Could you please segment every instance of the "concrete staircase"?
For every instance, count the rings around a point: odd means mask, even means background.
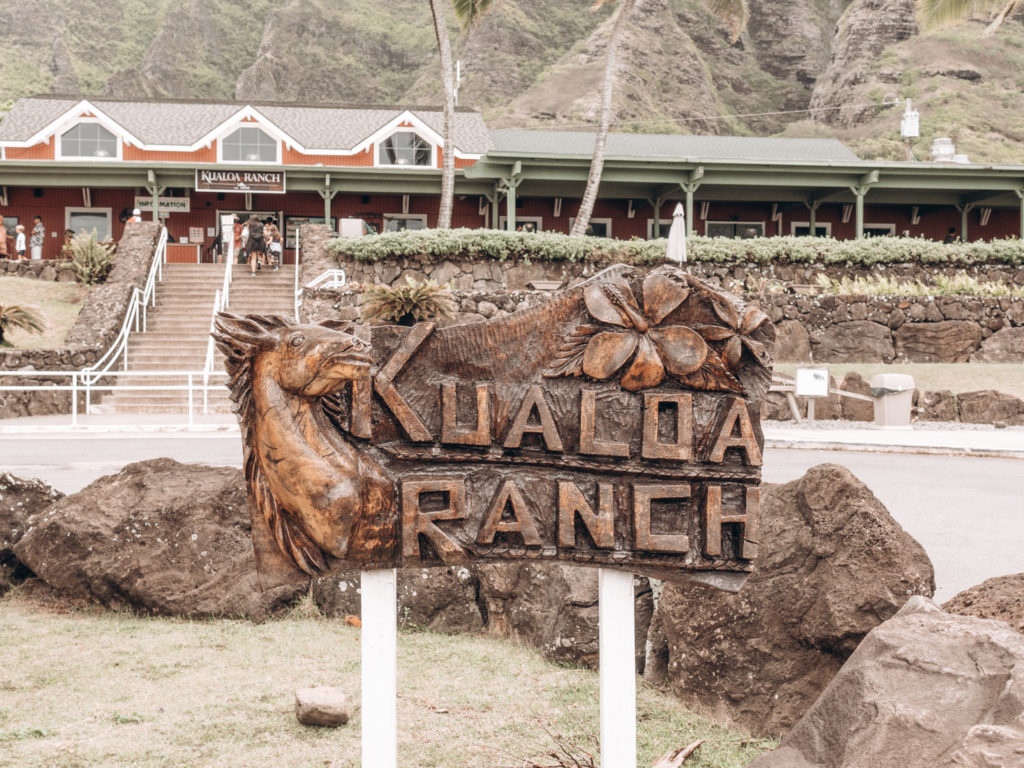
[[[195,371],[194,384],[200,385],[207,352],[211,315],[215,294],[222,284],[224,266],[213,264],[183,264],[169,263],[164,265],[163,280],[156,288],[156,306],[149,309],[146,333],[134,333],[129,339],[127,353],[129,371]],[[234,265],[229,311],[238,314],[280,314],[290,316],[294,313],[294,266],[283,266],[277,271],[263,269],[251,278],[247,265]],[[107,394],[94,409],[102,413],[184,413],[188,404],[188,393],[183,389],[165,391],[155,390],[121,391]],[[117,384],[185,386],[186,377],[133,377],[117,377]],[[208,404],[210,413],[230,413],[231,405],[226,387],[217,387],[209,391]],[[202,413],[202,393],[194,391],[193,414]],[[215,350],[214,371],[224,372],[223,356]]]

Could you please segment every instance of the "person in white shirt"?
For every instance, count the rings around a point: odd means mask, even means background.
[[[24,225],[18,224],[16,227],[16,244],[15,248],[18,260],[24,260],[26,252],[26,238]]]

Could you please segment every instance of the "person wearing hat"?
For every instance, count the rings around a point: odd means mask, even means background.
[[[128,218],[126,223],[137,222],[141,222],[141,212],[139,208],[134,208],[132,212],[132,216]]]

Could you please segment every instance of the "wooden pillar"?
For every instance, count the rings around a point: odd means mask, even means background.
[[[651,200],[654,213],[652,228],[652,238],[657,239],[661,237],[660,214],[661,207],[664,201],[664,198],[659,197]]]
[[[516,225],[516,185],[514,181],[510,180],[507,188],[506,211],[506,227],[507,231],[515,231]]]
[[[815,200],[808,203],[809,213],[809,235],[813,237],[816,236],[816,214],[817,210],[820,205],[820,201]]]
[[[686,233],[688,237],[694,234],[693,222],[694,218],[693,210],[694,206],[694,194],[700,183],[693,182],[681,183],[686,196],[685,204],[686,228]]]
[[[324,179],[324,188],[317,191],[324,201],[324,212],[325,224],[330,228],[332,201],[338,192],[331,187],[331,178],[328,173]]]
[[[861,240],[864,236],[864,197],[869,188],[868,186],[855,186],[850,188],[855,196],[855,237]]]
[[[147,175],[149,184],[146,187],[147,192],[151,195],[152,207],[152,220],[159,223],[159,196],[166,188],[158,184],[156,173],[152,170],[148,170]]]
[[[1019,199],[1020,208],[1019,211],[1020,235],[1021,239],[1024,240],[1024,189],[1017,189],[1015,192]]]

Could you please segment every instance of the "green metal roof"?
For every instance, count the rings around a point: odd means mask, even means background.
[[[858,162],[859,158],[840,141],[833,139],[815,139],[610,133],[607,140],[606,157],[610,159],[681,160],[725,160],[778,162],[799,161],[842,163]],[[595,133],[542,130],[492,130],[493,154],[519,154],[531,156],[592,157],[595,138]]]

